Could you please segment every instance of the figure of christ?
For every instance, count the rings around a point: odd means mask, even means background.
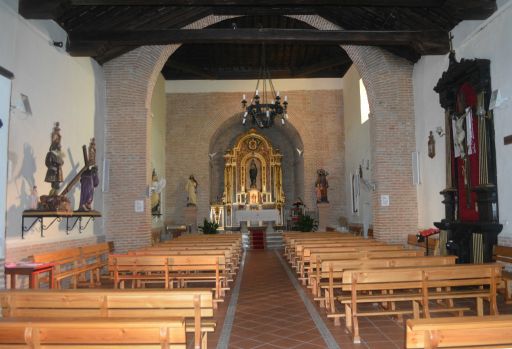
[[[255,162],[254,159],[251,162],[249,171],[250,181],[250,188],[257,188],[256,182],[258,170]]]

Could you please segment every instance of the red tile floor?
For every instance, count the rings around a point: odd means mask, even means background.
[[[217,327],[215,333],[209,334],[208,347],[220,349],[268,349],[284,348],[305,349],[329,348],[307,309],[297,290],[287,274],[281,261],[274,250],[253,251],[247,251],[243,272],[236,277],[242,277],[230,336],[222,335],[223,327],[229,304],[233,295],[233,287],[216,313]],[[345,332],[343,319],[342,325],[337,327],[314,302],[308,289],[300,285],[308,300],[314,304],[314,308],[320,315],[321,321],[337,343],[332,348],[348,349],[353,348],[404,348],[404,326],[390,317],[361,318],[360,325],[362,344],[352,344],[350,336]],[[512,306],[506,306],[500,301],[500,313],[512,313]]]

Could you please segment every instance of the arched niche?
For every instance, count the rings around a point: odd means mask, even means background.
[[[279,150],[282,155],[283,189],[286,200],[284,206],[289,206],[292,201],[299,197],[303,197],[304,193],[304,162],[302,157],[297,150],[304,151],[304,146],[301,137],[299,133],[292,123],[288,122],[285,126],[276,125],[271,128],[257,131],[266,137],[274,148]],[[210,158],[210,203],[221,201],[224,188],[224,169],[225,161],[223,156],[226,151],[233,148],[238,138],[249,130],[252,126],[242,125],[241,120],[241,115],[237,113],[229,119],[222,123],[211,138],[209,150]]]

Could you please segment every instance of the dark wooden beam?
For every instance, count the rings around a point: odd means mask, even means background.
[[[311,29],[264,29],[213,29],[191,30],[176,29],[160,30],[125,31],[87,31],[70,33],[67,48],[70,53],[74,55],[82,54],[84,46],[90,49],[108,43],[114,46],[126,46],[159,45],[181,43],[253,43],[264,42],[269,44],[280,43],[335,44],[361,45],[368,46],[413,46],[421,54],[443,54],[449,51],[448,34],[442,31],[351,31],[337,30],[323,31]]]
[[[447,0],[69,0],[72,5],[79,6],[153,6],[204,6],[208,7],[219,6],[246,6],[251,7],[278,6],[328,6],[359,7],[363,6],[374,7],[421,7],[425,8],[434,7],[442,7]]]
[[[20,15],[27,19],[53,19],[60,15],[68,6],[69,2],[61,0],[49,0],[45,1],[35,0],[19,0],[19,4],[18,11]]]

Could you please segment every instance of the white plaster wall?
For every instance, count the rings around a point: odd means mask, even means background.
[[[7,155],[9,120],[10,101],[11,85],[11,81],[0,74],[0,119],[3,125],[0,129],[0,164],[7,164]],[[5,255],[5,238],[6,204],[7,166],[0,166],[0,259],[4,259]]]
[[[360,75],[353,64],[344,77],[344,103],[345,141],[346,153],[345,157],[346,165],[346,169],[345,182],[346,192],[345,196],[347,217],[350,223],[363,223],[364,219],[370,224],[372,220],[371,199],[371,192],[361,183],[360,189],[359,214],[352,214],[351,177],[351,173],[358,173],[359,165],[363,163],[363,174],[365,179],[371,180],[371,161],[369,170],[366,169],[367,161],[370,161],[371,150],[370,147],[370,137],[369,120],[361,124],[360,89],[359,85]]]
[[[426,156],[428,135],[430,130],[434,130],[436,126],[444,126],[444,113],[439,104],[438,96],[433,90],[437,81],[448,67],[448,56],[428,56],[422,58],[414,67],[414,88],[416,127],[417,149],[421,154],[422,168],[421,173],[423,181],[418,188],[419,227],[431,227],[433,221],[437,221],[445,215],[439,192],[445,187],[444,176],[445,171],[444,146],[444,140],[436,136],[436,157],[431,160]],[[512,65],[510,61],[512,54],[512,41],[510,37],[512,30],[512,1],[503,1],[498,1],[498,11],[485,21],[469,21],[461,23],[453,31],[454,37],[454,45],[457,59],[466,58],[482,58],[491,60],[491,67],[492,89],[500,89],[502,96],[512,99]],[[512,134],[512,102],[510,101],[494,111],[495,121],[495,134],[497,157],[497,168],[500,222],[504,225],[503,231],[500,235],[500,240],[512,238],[512,183],[509,178],[512,171],[512,146],[504,146],[503,137]]]
[[[180,80],[176,81],[166,81],[166,93],[197,93],[220,92],[237,92],[244,91],[249,98],[254,92],[257,80]],[[282,91],[319,90],[343,90],[343,78],[316,78],[314,79],[273,79],[273,83]]]
[[[21,92],[29,97],[33,115],[28,115],[18,110],[11,111],[11,119],[8,158],[7,211],[7,229],[6,233],[7,247],[34,246],[39,243],[46,243],[68,239],[84,238],[103,234],[101,219],[91,225],[79,236],[76,230],[70,232],[70,236],[66,236],[64,230],[65,221],[55,225],[45,232],[46,238],[39,238],[39,231],[33,230],[26,234],[26,239],[22,242],[20,229],[22,211],[28,207],[30,191],[33,185],[38,185],[39,195],[49,193],[50,184],[43,181],[46,171],[44,160],[50,144],[50,136],[54,122],[59,120],[61,129],[63,150],[66,156],[63,168],[65,181],[69,181],[83,165],[81,145],[88,144],[91,137],[96,136],[97,146],[97,157],[101,174],[103,157],[105,85],[102,68],[90,58],[73,58],[64,51],[49,44],[50,40],[65,41],[66,34],[58,25],[51,21],[28,21],[17,15],[17,1],[0,0],[0,65],[14,73],[15,78],[12,82],[12,97],[11,104],[17,104]],[[94,207],[101,211],[102,207],[102,197],[100,187],[95,192]],[[79,201],[79,186],[76,186],[70,196],[74,208],[77,208]]]
[[[165,78],[160,74],[155,85],[152,97],[151,108],[152,114],[151,125],[151,160],[152,166],[155,170],[159,179],[165,179],[166,177],[165,167],[166,129],[166,124],[167,116],[166,107],[167,103],[165,89]],[[159,217],[154,217],[152,221],[152,227],[159,227],[163,225],[163,216]],[[162,214],[165,214],[165,203],[161,202],[161,208]],[[160,199],[164,200],[165,196],[163,191]]]

